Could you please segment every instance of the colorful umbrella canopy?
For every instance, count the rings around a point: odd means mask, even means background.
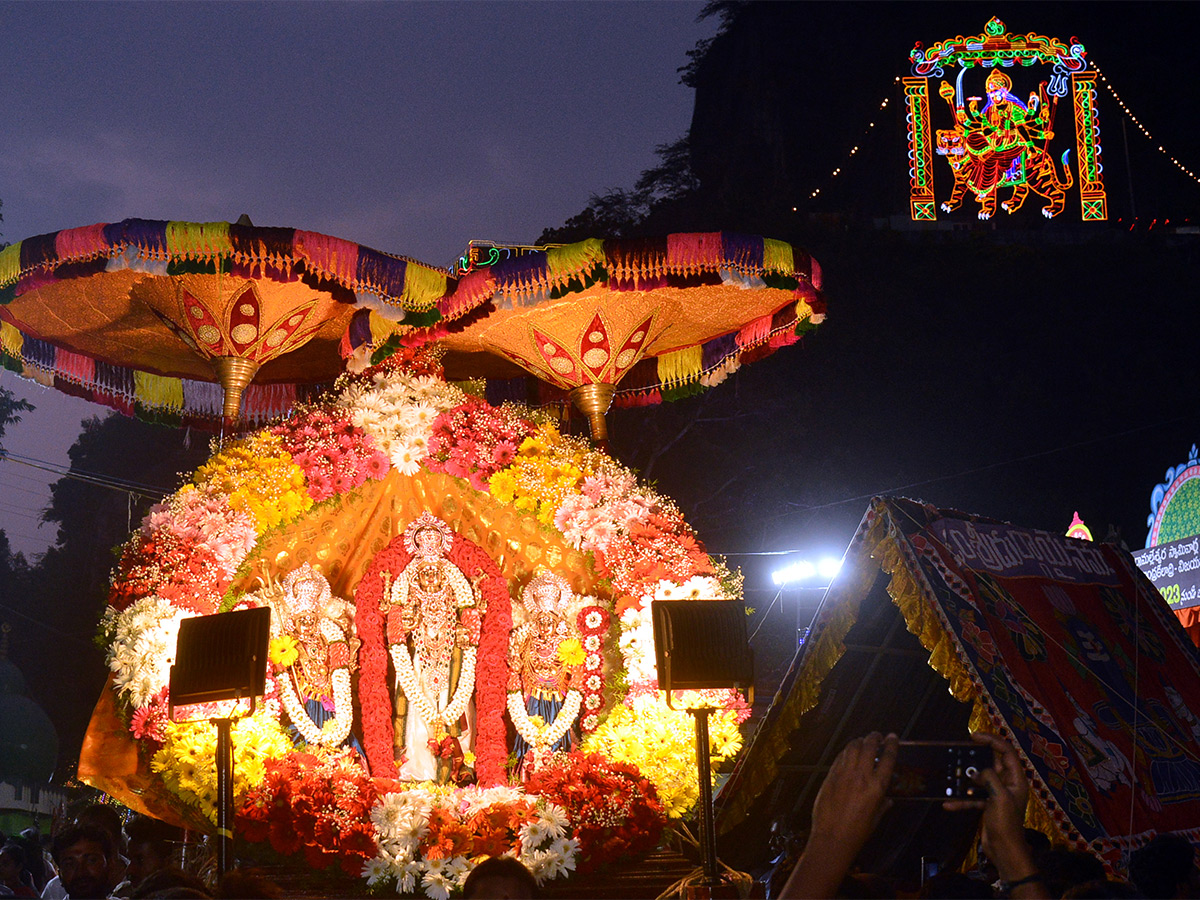
[[[239,224],[130,220],[71,229],[27,239],[0,251],[0,345],[5,366],[27,377],[123,410],[154,417],[155,410],[190,422],[238,418],[257,423],[284,413],[308,392],[333,380],[344,370],[339,344],[356,309],[371,308],[387,320],[427,326],[439,317],[438,302],[452,285],[447,271],[314,232]]]
[[[673,234],[662,238],[588,241],[543,249],[489,246],[490,257],[471,259],[454,278],[450,272],[314,232],[243,224],[170,222],[131,219],[35,236],[0,251],[0,356],[7,367],[37,381],[142,416],[202,424],[239,418],[251,425],[278,416],[337,377],[345,366],[378,362],[400,346],[439,343],[449,379],[486,378],[490,400],[573,401],[587,414],[597,441],[606,437],[604,414],[610,405],[647,405],[697,392],[722,380],[738,367],[794,342],[824,319],[819,266],[805,252],[781,241],[728,233]]]
[[[444,348],[447,378],[488,377],[490,399],[503,399],[506,389],[527,400],[527,385],[510,381],[525,371],[569,398],[588,415],[596,440],[605,438],[604,414],[612,401],[628,406],[655,403],[716,384],[740,365],[794,342],[824,318],[819,266],[805,252],[781,241],[726,233],[673,234],[658,239],[594,240],[545,249],[494,248],[508,257],[487,265],[470,265],[438,305],[448,321],[425,329],[386,322],[365,310],[354,318],[345,344],[361,362],[376,362],[394,346],[436,339]]]

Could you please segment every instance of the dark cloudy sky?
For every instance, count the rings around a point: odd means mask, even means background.
[[[654,146],[680,137],[689,125],[693,95],[676,73],[697,41],[716,32],[716,20],[695,21],[703,2],[171,3],[0,3],[0,195],[4,241],[123,217],[230,221],[247,212],[257,225],[306,228],[446,266],[473,237],[525,242],[582,209],[591,193],[632,185],[640,171],[655,162]],[[911,43],[979,31],[989,16],[998,14],[1014,32],[1039,31],[1068,40],[1074,34],[1162,143],[1196,171],[1200,158],[1187,82],[1189,5],[1178,3],[990,3],[810,4],[808,58],[797,60],[813,83],[794,97],[794,115],[811,124],[814,142],[854,143],[895,76],[905,74]],[[39,407],[4,438],[11,452],[62,463],[82,416],[107,414],[103,408],[56,394],[0,371],[0,383]],[[36,523],[51,475],[8,462],[0,464],[0,521],[18,549],[40,551],[54,536]],[[1132,179],[1120,168],[1122,134],[1113,104],[1104,96],[1103,139],[1113,168],[1106,176],[1114,202],[1128,192]],[[1182,461],[1193,437],[1182,426],[1159,463],[1126,476],[1147,497],[1160,470]],[[1193,192],[1196,186],[1155,155],[1159,171],[1138,172],[1137,185],[1145,213],[1150,178]],[[907,470],[874,489],[920,481]],[[1130,124],[1127,138],[1134,147],[1150,145]],[[1138,545],[1144,536],[1129,526],[1126,537]],[[975,512],[1007,515],[982,503]],[[971,467],[947,462],[945,474]]]
[[[654,147],[687,131],[693,98],[676,73],[697,41],[716,32],[716,20],[696,21],[703,2],[185,3],[0,3],[0,233],[9,242],[59,229],[131,218],[229,222],[246,212],[257,225],[305,228],[447,266],[474,237],[525,243],[584,208],[590,193],[632,185],[640,171],[655,163]],[[56,395],[3,371],[0,383],[39,407],[5,436],[12,453],[63,463],[81,417],[105,413],[100,406]],[[0,464],[0,523],[19,550],[42,551],[54,535],[37,523],[49,475],[10,463]]]

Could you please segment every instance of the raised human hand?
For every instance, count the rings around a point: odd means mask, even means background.
[[[883,812],[891,805],[886,793],[894,770],[899,741],[895,733],[884,736],[874,732],[850,742],[834,761],[815,799],[809,840],[799,862],[780,894],[780,898],[806,898],[833,897],[862,847],[870,836]]]
[[[971,740],[992,748],[994,755],[993,765],[982,770],[975,780],[987,788],[988,798],[982,801],[957,800],[943,802],[946,810],[983,809],[981,839],[984,852],[995,865],[1002,881],[1022,883],[1015,895],[1031,898],[1048,896],[1044,885],[1035,880],[1036,870],[1031,849],[1025,837],[1024,822],[1029,786],[1019,755],[1010,744],[997,736],[983,733],[972,733]]]

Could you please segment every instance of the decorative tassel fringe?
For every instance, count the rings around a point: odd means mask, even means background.
[[[406,309],[422,312],[427,312],[435,308],[448,291],[449,279],[445,273],[418,265],[408,265],[406,273],[406,278],[401,299]]]
[[[56,348],[55,368],[60,376],[73,383],[87,385],[94,381],[95,362],[92,358],[60,348]]]
[[[12,244],[0,251],[0,284],[5,286],[16,283],[20,275],[21,242]]]
[[[181,384],[183,395],[183,407],[187,412],[209,418],[220,418],[223,413],[223,397],[224,393],[220,385],[191,379],[181,379]]]
[[[736,341],[739,347],[744,348],[751,347],[766,340],[770,333],[772,320],[772,316],[768,315],[752,321],[739,330]]]
[[[145,406],[165,409],[177,412],[183,408],[184,402],[181,379],[159,376],[146,372],[134,370],[134,394],[135,400]]]
[[[657,358],[657,368],[659,380],[664,387],[692,382],[698,378],[702,370],[702,348],[700,344],[664,354]]]
[[[339,281],[345,285],[355,285],[357,278],[358,255],[359,249],[357,244],[317,233],[297,230],[294,235],[294,250],[299,257],[305,260],[312,270]]]
[[[489,267],[471,271],[459,280],[454,290],[444,301],[443,316],[448,319],[455,319],[492,297],[497,291],[496,277]]]
[[[778,240],[763,238],[763,261],[762,266],[765,271],[781,273],[790,276],[796,272],[792,245]]]
[[[8,355],[17,359],[21,359],[24,340],[22,333],[8,322],[0,321],[0,348]]]
[[[105,239],[105,224],[93,225],[59,231],[56,240],[56,253],[59,260],[66,262],[81,261],[107,255],[111,249]]]
[[[282,383],[261,385],[251,383],[243,393],[241,418],[250,421],[264,421],[279,417],[289,410],[295,404],[296,394],[294,385]]]
[[[729,266],[744,273],[759,273],[763,270],[764,250],[764,240],[760,237],[722,232],[724,258]]]
[[[167,222],[165,234],[167,255],[176,259],[195,260],[211,260],[232,255],[233,248],[229,236],[229,222],[196,223],[176,221]]]
[[[667,236],[667,266],[670,271],[685,274],[714,270],[720,268],[723,260],[723,241],[720,231],[710,233],[685,233],[671,234]]]
[[[407,264],[405,260],[387,255],[366,247],[358,246],[353,288],[357,291],[369,292],[387,300],[398,302],[403,294],[405,287]]]
[[[146,259],[166,261],[169,255],[167,251],[166,230],[169,223],[165,221],[134,219],[128,219],[106,226],[104,230],[104,239],[120,253],[130,248],[137,248],[139,257]]]
[[[558,248],[548,248],[546,252],[547,278],[551,285],[558,285],[592,270],[597,265],[604,261],[604,240],[593,238]]]

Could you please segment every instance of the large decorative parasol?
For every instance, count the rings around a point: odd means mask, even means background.
[[[445,348],[447,377],[487,377],[491,399],[528,399],[527,384],[511,381],[526,372],[570,399],[588,416],[594,440],[606,439],[605,414],[611,402],[629,406],[655,403],[716,384],[740,365],[792,343],[823,319],[819,267],[805,252],[781,241],[726,233],[673,234],[659,239],[593,240],[547,249],[494,248],[493,256],[508,256],[489,265],[470,265],[441,304],[454,323],[424,329],[383,322],[373,313],[360,313],[353,322],[346,344],[359,356],[376,358],[391,344],[436,340]]]
[[[131,219],[61,231],[28,239],[0,251],[0,339],[5,365],[22,375],[128,412],[166,412],[190,421],[242,418],[251,423],[281,415],[310,390],[335,379],[344,368],[337,347],[355,309],[371,307],[389,320],[426,326],[438,317],[437,303],[451,283],[448,272],[326,235],[286,228],[262,228],[247,224],[168,222]]]
[[[34,380],[145,417],[168,416],[190,422],[258,423],[282,414],[352,365],[378,362],[400,346],[437,342],[444,350],[448,378],[487,378],[489,398],[563,402],[569,398],[587,415],[596,441],[606,440],[605,413],[610,405],[647,405],[695,392],[719,382],[737,367],[793,342],[823,319],[819,267],[805,252],[781,241],[727,233],[676,234],[657,239],[599,240],[543,249],[490,247],[490,257],[472,259],[456,274],[326,235],[286,228],[261,228],[248,224],[167,222],[132,219],[36,236],[0,251],[0,347],[5,365]]]

